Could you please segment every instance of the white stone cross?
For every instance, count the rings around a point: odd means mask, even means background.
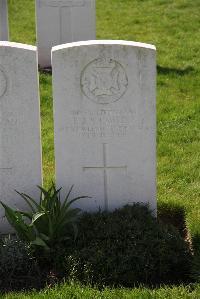
[[[106,212],[108,209],[108,175],[107,171],[111,169],[116,170],[116,169],[127,170],[127,166],[108,166],[107,163],[107,154],[106,143],[103,143],[103,166],[89,166],[83,167],[83,171],[95,169],[99,170],[103,170],[104,176],[104,192],[105,208]]]
[[[77,7],[84,6],[85,4],[85,0],[68,0],[70,1],[62,0],[51,0],[53,1],[45,0],[40,0],[39,5],[39,7],[54,7],[58,9],[59,11],[59,42],[61,45],[64,41],[63,35],[63,31],[67,29],[65,25],[64,23],[63,25],[63,16],[62,18],[63,12],[63,8],[67,9],[67,15],[65,11],[65,18],[69,19],[68,20],[68,24],[69,24],[72,26],[71,12],[73,8],[73,7]],[[73,35],[73,31],[71,27],[69,29],[71,35]]]

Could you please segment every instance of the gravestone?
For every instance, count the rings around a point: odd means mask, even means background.
[[[156,211],[156,113],[155,109],[156,53],[154,46],[140,43],[121,41],[86,41],[57,46],[52,49],[52,64],[53,78],[55,145],[56,169],[56,177],[57,185],[64,187],[64,193],[68,192],[66,187],[75,184],[76,193],[91,196],[93,199],[84,199],[76,204],[84,210],[93,211],[100,209],[111,210],[133,202],[148,203],[152,210]]]
[[[38,198],[38,193],[36,185],[41,185],[42,181],[41,162],[40,127],[39,102],[38,84],[37,57],[36,47],[20,44],[8,42],[0,42],[0,200],[8,205],[23,211],[28,208],[25,202],[14,190],[28,194]],[[8,232],[10,229],[4,217],[4,210],[0,205],[0,233]]]
[[[9,38],[8,21],[8,15],[7,0],[0,0],[0,40],[3,41],[7,41]]]
[[[37,18],[36,22],[37,24],[37,42],[39,59],[39,63],[40,67],[49,67],[51,64],[51,49],[53,46],[70,42],[94,39],[96,35],[95,30],[95,0],[36,0],[36,4]]]

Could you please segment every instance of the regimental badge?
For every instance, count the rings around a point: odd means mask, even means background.
[[[109,58],[103,53],[100,57],[90,62],[83,70],[81,74],[81,89],[84,95],[88,98],[94,102],[98,104],[109,104],[118,101],[125,93],[127,89],[128,85],[128,78],[126,72],[124,68],[120,63],[113,59]]]

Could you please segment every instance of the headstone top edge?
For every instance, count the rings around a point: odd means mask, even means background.
[[[65,49],[76,47],[86,46],[99,45],[116,45],[127,46],[131,46],[137,48],[143,48],[156,51],[156,47],[154,45],[150,44],[143,43],[130,41],[120,40],[91,40],[87,41],[83,41],[68,43],[52,47],[52,53],[60,50]]]
[[[36,52],[37,51],[37,47],[35,46],[30,45],[26,44],[12,42],[6,41],[0,41],[0,48],[3,47],[15,48],[20,49],[28,50]]]

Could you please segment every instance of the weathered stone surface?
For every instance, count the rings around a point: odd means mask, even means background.
[[[92,211],[100,209],[111,210],[129,203],[136,202],[149,203],[152,209],[156,209],[156,122],[155,99],[156,62],[155,56],[156,52],[154,46],[140,43],[120,41],[90,41],[75,43],[54,47],[52,51],[52,59],[54,102],[56,175],[57,186],[65,186],[64,191],[70,184],[75,184],[75,189],[79,194],[92,196],[92,199],[85,199],[76,204],[84,209]]]
[[[7,42],[0,42],[0,200],[4,202],[8,205],[18,209],[23,210],[28,208],[26,204],[18,195],[14,190],[16,190],[38,197],[38,193],[36,185],[41,185],[42,181],[41,160],[40,127],[39,102],[37,62],[37,57],[36,48],[31,46]],[[4,213],[4,209],[0,206],[0,232],[8,232],[10,228],[3,217]]]
[[[7,41],[9,38],[9,32],[8,19],[8,15],[7,0],[0,0],[0,40],[3,41]]]
[[[39,63],[40,67],[49,67],[51,64],[51,49],[53,46],[76,41],[80,41],[84,40],[95,39],[96,34],[95,31],[95,0],[36,0],[36,6],[37,16],[36,20],[37,26],[37,43],[38,47]]]

